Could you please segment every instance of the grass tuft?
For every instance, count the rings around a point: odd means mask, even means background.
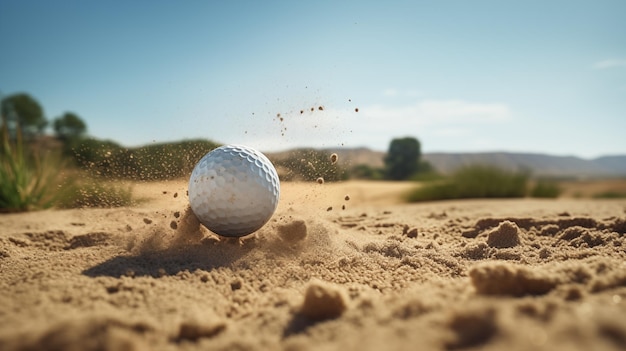
[[[36,151],[30,152],[25,148],[21,131],[18,129],[15,137],[12,141],[6,121],[2,126],[0,132],[0,212],[18,212],[49,208],[54,204],[56,192],[54,188],[57,181],[58,165],[52,157],[42,158]]]

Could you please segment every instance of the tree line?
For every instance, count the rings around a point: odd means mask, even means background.
[[[2,123],[7,125],[10,135],[15,135],[19,129],[26,137],[34,137],[43,134],[50,123],[45,116],[43,109],[37,100],[25,93],[18,93],[6,97],[2,99],[0,107],[3,119]],[[87,125],[79,116],[71,112],[65,112],[64,114],[56,118],[52,122],[52,127],[57,137],[62,140],[68,140],[83,137],[87,131]]]

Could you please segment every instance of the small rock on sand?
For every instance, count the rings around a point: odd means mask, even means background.
[[[309,283],[306,289],[304,301],[300,312],[307,317],[316,320],[320,320],[336,318],[342,315],[348,309],[348,298],[347,294],[341,287],[325,282],[319,280],[313,279]]]
[[[416,228],[412,228],[408,230],[406,234],[409,238],[417,238],[418,234],[418,229]]]

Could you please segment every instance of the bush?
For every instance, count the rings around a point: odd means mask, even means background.
[[[89,207],[106,208],[128,206],[132,205],[132,188],[129,186],[125,186],[117,184],[114,185],[108,182],[101,181],[94,179],[90,179],[85,181],[80,181],[64,189],[55,206],[61,208],[80,208]]]
[[[111,141],[102,141],[94,139],[83,139],[73,147],[74,156],[81,168],[88,170],[94,175],[110,178],[117,178],[137,180],[161,180],[178,178],[189,175],[197,162],[207,153],[219,145],[213,142],[205,140],[193,140],[171,143],[154,144],[136,148],[126,149]]]
[[[595,199],[621,199],[626,198],[626,192],[613,191],[609,190],[609,191],[600,192],[593,195],[592,197]]]
[[[431,181],[442,180],[444,177],[440,174],[438,172],[430,162],[423,160],[421,160],[419,164],[418,171],[411,176],[410,180],[417,181]]]
[[[441,182],[436,182],[425,185],[414,190],[408,194],[407,199],[409,202],[432,201],[440,200],[461,198],[459,194],[458,186],[452,182],[448,181]]]
[[[533,187],[530,192],[530,196],[536,198],[555,198],[559,197],[562,192],[561,187],[557,183],[553,181],[543,180],[539,180]]]
[[[333,164],[330,159],[331,153],[324,151],[309,149],[300,149],[292,151],[287,158],[277,160],[273,163],[278,167],[284,168],[288,171],[280,177],[283,180],[297,180],[312,181],[321,176],[326,181],[336,181],[348,179],[345,171],[339,167],[337,163]]]
[[[378,168],[372,167],[366,164],[361,164],[351,167],[348,173],[350,178],[359,179],[376,180],[380,180],[384,178],[384,172],[385,172],[383,168]]]
[[[513,173],[488,166],[475,165],[466,167],[457,171],[448,179],[427,184],[412,191],[407,197],[410,202],[452,199],[477,198],[508,198],[521,197],[525,196],[528,176],[522,173]]]
[[[16,212],[40,209],[51,207],[55,199],[55,188],[58,171],[58,163],[55,157],[43,157],[35,150],[25,147],[20,128],[17,129],[15,139],[11,141],[6,121],[0,131],[0,212]]]

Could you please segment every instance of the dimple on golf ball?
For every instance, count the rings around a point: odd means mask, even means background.
[[[239,145],[227,145],[216,148],[208,153],[197,163],[192,172],[189,182],[188,192],[191,209],[202,224],[218,235],[230,237],[240,237],[253,233],[262,227],[272,216],[278,204],[280,192],[280,183],[276,170],[267,157],[260,152],[250,147]]]

